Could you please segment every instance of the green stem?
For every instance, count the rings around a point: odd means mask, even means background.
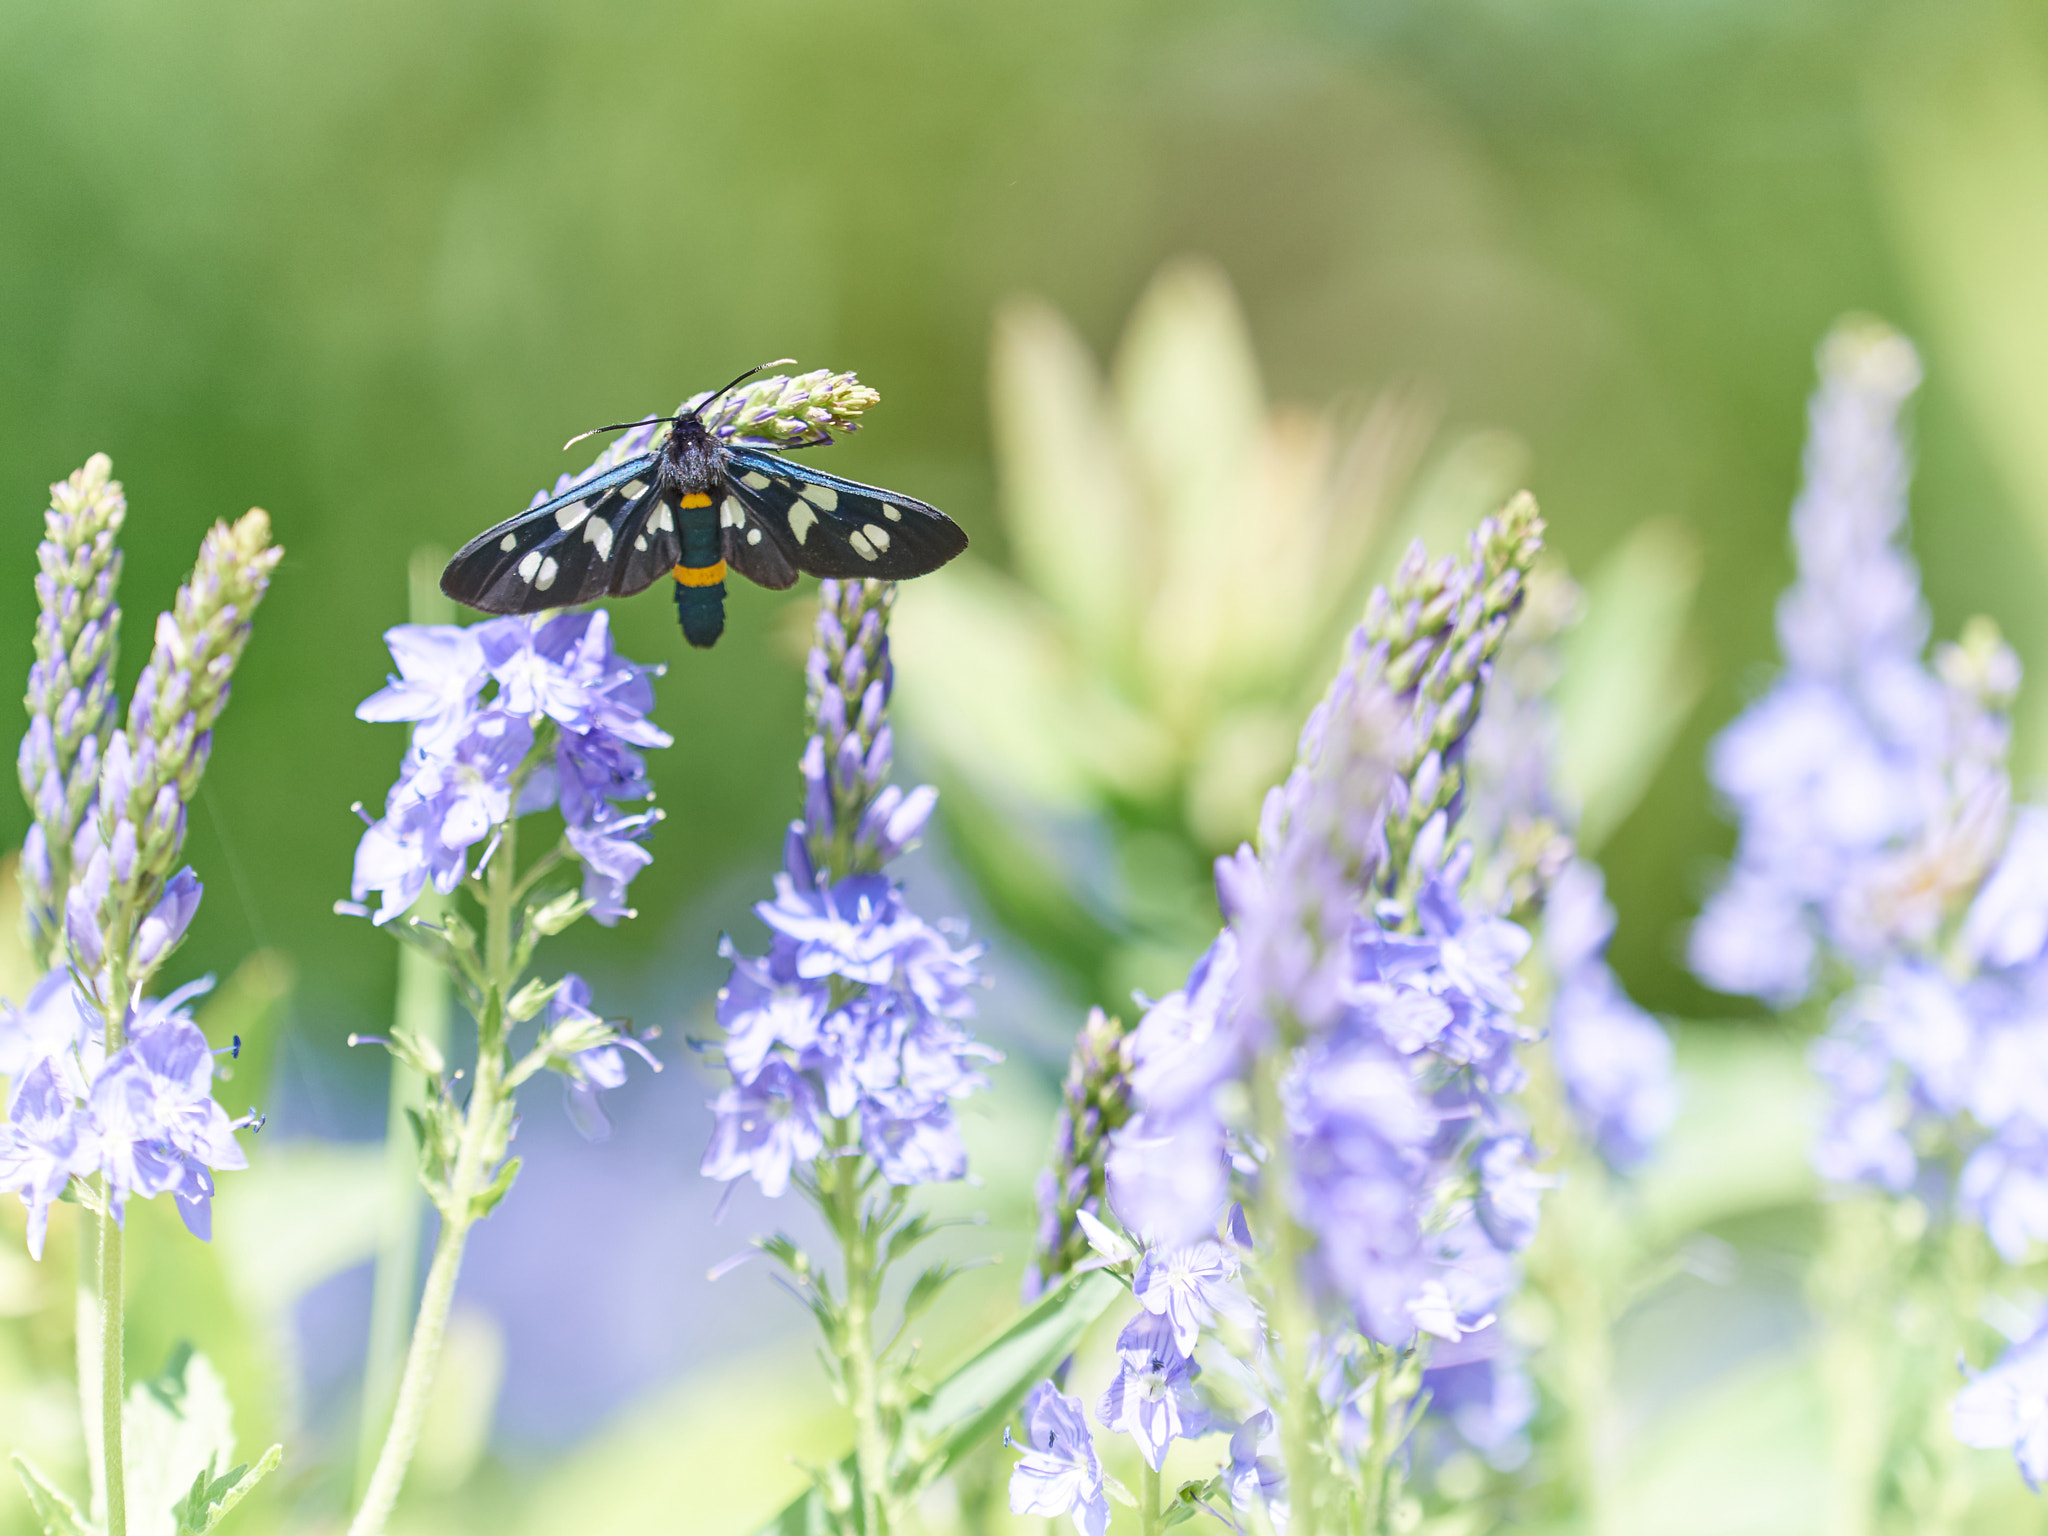
[[[1892,1430],[1892,1311],[1896,1301],[1896,1251],[1886,1203],[1876,1196],[1855,1193],[1830,1200],[1824,1209],[1824,1236],[1812,1277],[1813,1304],[1823,1320],[1819,1357],[1823,1394],[1827,1409],[1830,1480],[1825,1536],[1872,1536],[1877,1528],[1879,1494]]]
[[[349,1528],[349,1536],[381,1536],[401,1489],[421,1434],[467,1238],[476,1220],[475,1197],[486,1188],[502,1152],[506,1000],[517,978],[511,975],[511,929],[516,881],[516,824],[505,824],[486,882],[486,972],[488,988],[478,1022],[478,1050],[474,1082],[453,1167],[441,1205],[441,1223],[388,1428],[364,1494]]]
[[[860,1211],[860,1159],[845,1157],[834,1159],[834,1214],[843,1256],[845,1283],[843,1318],[848,1393],[855,1426],[855,1453],[862,1493],[862,1529],[866,1536],[887,1536],[894,1519],[893,1501],[889,1497],[889,1446],[880,1411],[878,1373],[873,1340],[874,1313],[878,1291],[875,1258]]]
[[[1161,1501],[1162,1476],[1159,1471],[1144,1462],[1142,1476],[1139,1508],[1141,1536],[1157,1536],[1163,1529]]]
[[[387,1112],[384,1227],[379,1242],[356,1455],[356,1499],[366,1496],[378,1443],[388,1427],[407,1350],[407,1322],[414,1309],[424,1202],[415,1143],[408,1114],[425,1108],[428,1087],[419,1074],[392,1056]],[[446,974],[426,955],[409,947],[399,949],[396,1031],[446,1049],[448,984]],[[430,894],[414,907],[415,914],[432,922],[443,904]]]
[[[1258,1196],[1260,1238],[1270,1256],[1262,1268],[1270,1290],[1269,1321],[1278,1342],[1275,1352],[1281,1377],[1280,1430],[1290,1496],[1290,1536],[1316,1536],[1319,1508],[1314,1411],[1305,1353],[1316,1323],[1299,1275],[1304,1253],[1301,1234],[1286,1203],[1289,1133],[1279,1091],[1279,1072],[1283,1051],[1265,1052],[1256,1063],[1253,1082],[1255,1121],[1259,1138],[1268,1150]]]
[[[96,1504],[104,1505],[104,1475],[101,1421],[101,1321],[96,1278],[98,1259],[98,1219],[82,1202],[75,1207],[78,1242],[74,1293],[76,1365],[84,1443]]]
[[[125,1480],[122,1412],[124,1400],[124,1234],[121,1223],[110,1216],[99,1221],[98,1284],[100,1323],[101,1450],[104,1469],[108,1536],[126,1536]],[[129,985],[125,952],[118,950],[109,956],[104,1010],[106,1055],[110,1059],[125,1046]],[[113,933],[132,932],[132,927],[115,926]],[[103,1197],[112,1195],[103,1179],[100,1186]]]
[[[99,1259],[101,1402],[101,1433],[107,1509],[107,1536],[126,1536],[126,1523],[122,1412],[124,1396],[123,1367],[124,1334],[123,1233],[120,1223],[110,1219],[99,1221]]]

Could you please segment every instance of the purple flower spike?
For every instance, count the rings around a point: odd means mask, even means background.
[[[787,1116],[811,1129],[796,1133],[795,1164],[819,1154],[818,1115],[846,1123],[844,1151],[857,1147],[887,1182],[898,1186],[960,1179],[967,1163],[952,1103],[986,1085],[978,1067],[999,1057],[973,1040],[961,1022],[973,1012],[980,948],[960,945],[914,911],[883,866],[922,832],[936,799],[929,787],[906,794],[881,780],[888,768],[886,706],[889,678],[885,619],[894,589],[869,582],[825,582],[806,675],[813,731],[800,758],[805,818],[790,825],[773,898],[754,907],[772,936],[766,955],[748,958],[726,938],[720,948],[733,967],[719,1000],[723,1062],[735,1081],[719,1098],[720,1123],[702,1169],[714,1178],[753,1174],[766,1193],[781,1194],[793,1172],[783,1144],[756,1154],[751,1139],[767,1091]]]
[[[1008,1489],[1011,1513],[1036,1515],[1051,1519],[1070,1514],[1081,1536],[1104,1536],[1109,1518],[1104,1477],[1081,1401],[1061,1393],[1049,1380],[1033,1387],[1024,1405],[1025,1452],[1013,1469]]]

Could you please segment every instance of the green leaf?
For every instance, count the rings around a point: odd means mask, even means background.
[[[1077,1346],[1087,1331],[1125,1291],[1116,1278],[1094,1271],[1046,1295],[1024,1315],[905,1412],[904,1440],[917,1457],[919,1487],[942,1474],[961,1456],[993,1432],[1035,1381],[1047,1377]],[[834,1528],[819,1490],[813,1487],[760,1528],[759,1536],[815,1536]],[[841,1464],[848,1482],[852,1476],[850,1456]]]
[[[514,1157],[507,1160],[501,1167],[490,1185],[471,1199],[471,1211],[473,1219],[481,1219],[489,1215],[508,1193],[521,1167],[521,1159]]]
[[[180,1536],[205,1536],[254,1489],[261,1480],[280,1465],[283,1453],[282,1444],[274,1444],[255,1465],[241,1464],[217,1478],[209,1480],[204,1470],[198,1475],[188,1496],[175,1510]]]
[[[1704,680],[1685,633],[1701,568],[1696,539],[1676,520],[1656,519],[1642,524],[1585,582],[1586,617],[1564,640],[1564,669],[1554,693],[1559,716],[1560,779],[1584,810],[1576,841],[1591,855],[1638,803],[1700,695]]]
[[[18,1452],[11,1456],[45,1536],[101,1536],[98,1531],[65,1493],[43,1474],[28,1458]]]

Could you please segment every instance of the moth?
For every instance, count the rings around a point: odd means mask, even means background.
[[[959,554],[969,542],[963,530],[940,510],[909,496],[831,475],[762,449],[727,445],[703,424],[703,412],[758,370],[757,367],[682,415],[594,429],[608,431],[666,422],[670,430],[647,451],[584,480],[562,494],[484,531],[458,551],[443,572],[441,590],[458,603],[492,614],[530,613],[640,592],[665,575],[673,576],[680,625],[691,647],[712,647],[724,630],[725,581],[729,570],[771,590],[788,589],[802,572],[820,577],[901,580],[928,574]]]

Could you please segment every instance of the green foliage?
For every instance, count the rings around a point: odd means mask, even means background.
[[[950,1470],[956,1461],[996,1431],[1036,1381],[1042,1379],[1078,1347],[1084,1335],[1125,1290],[1113,1277],[1093,1272],[1051,1292],[1002,1333],[915,1402],[904,1413],[904,1436],[920,1468],[920,1485],[927,1485]],[[836,1529],[832,1516],[832,1491],[852,1487],[853,1462],[851,1455],[820,1476],[820,1482],[760,1529],[759,1536],[815,1536]]]

